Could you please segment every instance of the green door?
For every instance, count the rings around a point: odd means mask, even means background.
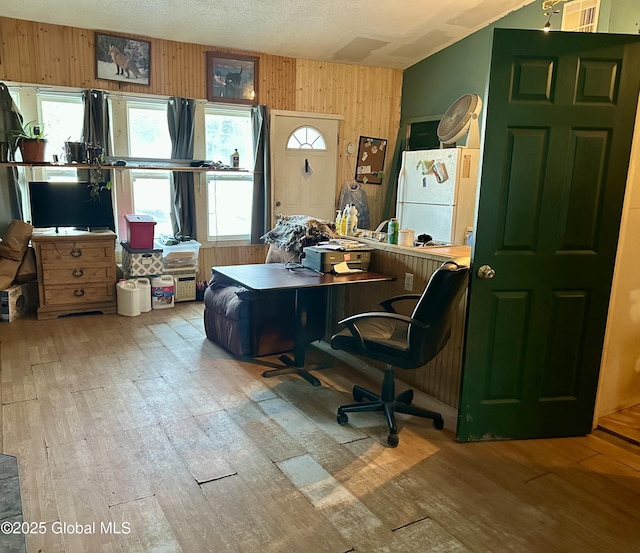
[[[469,301],[457,435],[459,441],[582,435],[591,429],[611,284],[640,83],[640,36],[505,30],[497,29],[494,34],[482,159],[482,170]],[[482,278],[477,272],[485,265],[491,269]]]

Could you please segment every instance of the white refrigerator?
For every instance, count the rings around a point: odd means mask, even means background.
[[[421,234],[431,235],[433,240],[450,244],[464,244],[466,229],[474,226],[474,219],[478,178],[479,150],[462,147],[440,149],[407,151],[403,152],[397,192],[397,215],[400,229],[413,229],[416,237]]]

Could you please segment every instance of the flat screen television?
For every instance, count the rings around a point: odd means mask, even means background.
[[[58,182],[30,181],[29,190],[31,213],[31,223],[35,228],[64,227],[73,227],[78,229],[87,230],[109,229],[115,231],[114,217],[111,190],[101,187],[98,198],[91,198],[88,183],[84,182]]]

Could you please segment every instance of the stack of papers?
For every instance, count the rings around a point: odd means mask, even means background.
[[[342,239],[333,239],[327,242],[320,242],[316,246],[324,249],[335,250],[364,249],[373,249],[365,244],[361,243],[356,240]]]

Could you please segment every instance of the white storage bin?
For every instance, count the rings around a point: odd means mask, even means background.
[[[166,245],[156,242],[155,248],[162,248],[163,268],[182,268],[198,266],[198,255],[201,244],[194,240],[183,242],[174,245]]]

